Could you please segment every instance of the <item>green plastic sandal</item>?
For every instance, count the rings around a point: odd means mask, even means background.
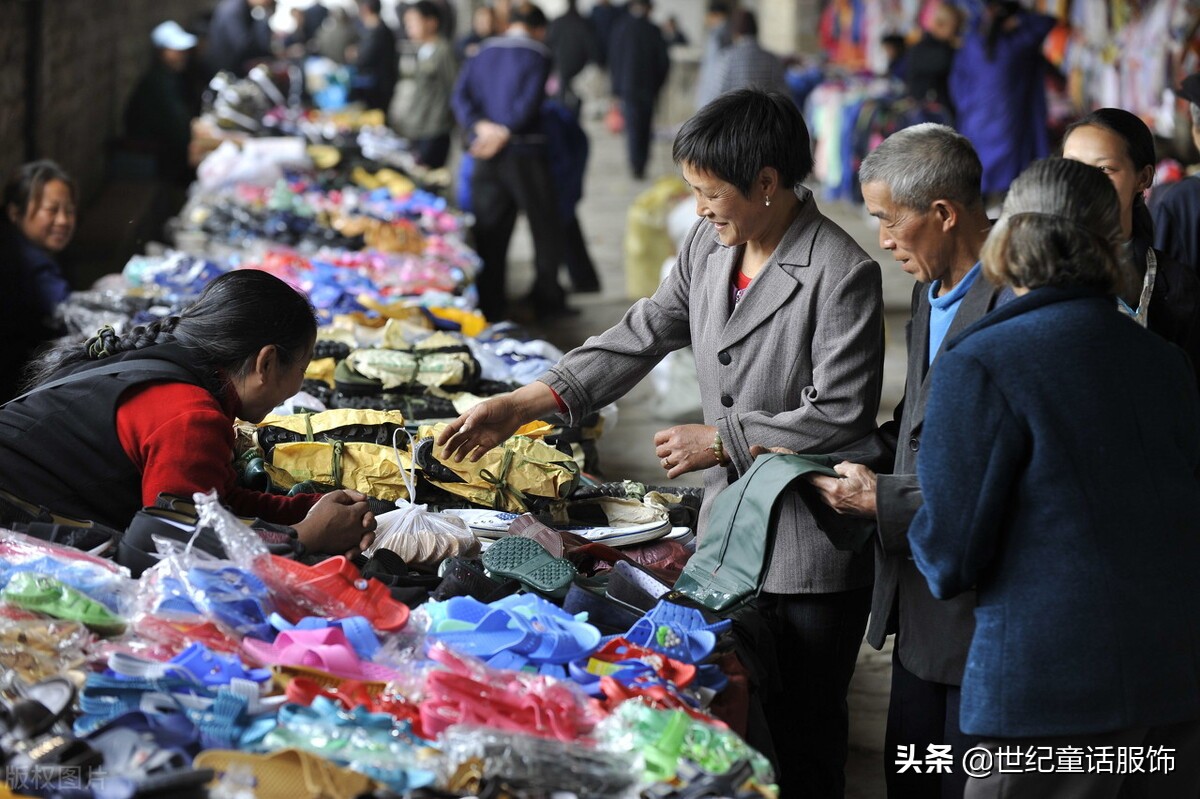
[[[518,580],[524,585],[543,594],[560,597],[564,595],[577,573],[573,564],[568,560],[552,556],[546,549],[533,539],[514,536],[501,539],[492,544],[481,556],[483,564],[489,573]]]
[[[65,620],[81,622],[100,635],[118,635],[126,629],[125,621],[85,594],[48,575],[31,572],[19,572],[12,576],[8,584],[0,594],[0,600],[17,607]]]

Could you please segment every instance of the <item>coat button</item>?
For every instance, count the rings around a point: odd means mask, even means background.
[[[734,401],[732,397],[728,395],[722,395],[721,400],[722,405],[727,408],[732,407],[734,403]]]
[[[907,443],[911,451],[918,452],[920,443],[918,438],[914,437]]]
[[[721,364],[726,366],[730,364],[732,360],[731,356],[728,351],[721,351],[718,356],[718,360]]]

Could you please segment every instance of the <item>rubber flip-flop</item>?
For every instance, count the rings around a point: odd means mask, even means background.
[[[574,565],[564,559],[552,557],[539,543],[531,539],[519,537],[508,537],[496,542],[483,553],[482,560],[485,567],[490,573],[515,579],[533,590],[552,596],[563,596],[578,573]]]

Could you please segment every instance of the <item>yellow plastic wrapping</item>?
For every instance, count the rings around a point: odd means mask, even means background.
[[[425,473],[426,479],[445,490],[478,505],[520,513],[528,510],[528,497],[556,500],[565,499],[576,487],[579,477],[579,466],[571,457],[538,440],[518,435],[488,452],[478,462],[447,460],[441,464],[460,477],[464,482],[436,482]],[[420,426],[418,438],[437,438],[445,428],[445,424]]]
[[[353,489],[377,498],[390,501],[410,499],[401,467],[396,460],[396,451],[391,446],[354,442],[292,442],[275,445],[272,454],[272,465],[285,470],[297,481],[311,480],[341,488]],[[399,450],[400,460],[406,470],[411,468],[411,456],[407,451]]]

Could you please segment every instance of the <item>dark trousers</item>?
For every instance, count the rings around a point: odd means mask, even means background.
[[[447,162],[450,146],[450,134],[446,133],[434,137],[413,139],[413,145],[414,153],[421,164],[432,169],[443,167]]]
[[[906,669],[894,650],[892,664],[892,678],[885,737],[885,775],[888,799],[962,799],[967,777],[962,768],[961,757],[979,741],[976,737],[963,734],[959,726],[961,687],[924,680]],[[932,745],[949,745],[954,759],[951,773],[919,773],[910,766],[901,773],[897,755],[901,747],[912,747],[910,762],[922,763],[930,754],[928,747]]]
[[[524,212],[530,225],[535,255],[535,282],[529,297],[536,311],[553,311],[565,307],[565,293],[557,279],[563,253],[562,237],[549,170],[543,152],[514,152],[510,147],[492,159],[476,161],[472,181],[472,202],[475,219],[474,233],[476,248],[483,262],[483,270],[477,280],[480,309],[491,322],[504,320],[507,309],[506,289],[507,253],[518,212]]]
[[[563,225],[564,258],[573,290],[578,291],[598,291],[601,285],[593,262],[590,257],[577,215],[573,212]]]
[[[1060,767],[1056,773],[997,773],[995,769],[985,778],[967,780],[965,799],[1141,799],[1200,798],[1200,720],[1169,725],[1133,728],[1107,733],[1056,737],[985,740],[980,745],[994,753],[1001,748],[1028,750],[1031,746],[1038,752],[1053,752],[1050,762],[1057,763],[1064,747],[1075,747],[1081,759],[1080,772],[1066,772]],[[1148,747],[1162,747],[1170,751],[1173,769],[1151,771],[1150,761],[1144,759]],[[1121,752],[1140,752],[1142,769],[1139,773],[1115,773],[1132,771],[1129,762],[1121,769]],[[1112,753],[1106,761],[1111,763],[1114,773],[1095,773],[1095,755],[1096,751]],[[1023,767],[1026,760],[1022,756],[1018,761]]]
[[[654,99],[623,100],[622,108],[623,112],[629,164],[634,178],[641,179],[644,175],[649,155],[651,139],[654,107]]]
[[[844,796],[849,721],[846,697],[869,614],[872,588],[864,588],[829,594],[761,595],[760,606],[774,628],[779,672],[783,685],[779,695],[769,698],[766,709],[776,754],[781,799],[821,799]]]

